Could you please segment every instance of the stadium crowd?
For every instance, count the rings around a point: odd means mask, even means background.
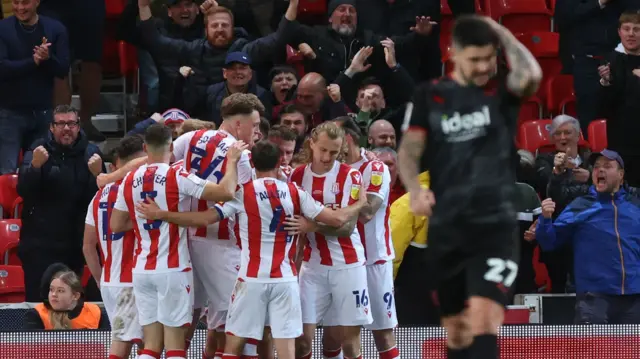
[[[521,260],[511,293],[576,293],[576,324],[640,323],[640,201],[636,187],[640,185],[640,127],[635,120],[640,96],[640,0],[534,0],[514,20],[496,4],[511,1],[453,0],[329,0],[318,13],[313,1],[181,0],[123,2],[115,23],[108,15],[110,5],[103,0],[11,0],[12,15],[0,21],[0,220],[0,253],[5,263],[22,265],[24,301],[42,303],[26,316],[25,329],[104,328],[105,321],[88,301],[103,301],[114,333],[110,359],[125,358],[145,334],[139,359],[157,358],[164,348],[166,358],[183,358],[198,321],[206,322],[208,335],[202,358],[271,358],[274,346],[280,358],[309,358],[316,326],[322,325],[324,358],[360,358],[360,327],[371,330],[381,359],[400,358],[392,329],[399,325],[438,325],[439,317],[429,284],[428,218],[412,215],[410,200],[398,175],[398,154],[406,112],[418,84],[446,75],[454,68],[449,53],[452,18],[478,12],[499,18],[538,59],[545,74],[538,94],[522,102],[513,150]],[[105,30],[135,48],[140,81],[139,114],[144,114],[115,147],[104,154],[100,149],[106,137],[90,122],[99,105]],[[72,108],[69,69],[80,61],[80,110]],[[3,245],[18,230],[17,259]],[[502,60],[491,74],[500,80],[510,66]],[[429,171],[420,174],[421,185],[429,187]],[[147,300],[154,291],[161,293],[157,302]],[[160,194],[153,183],[171,188]],[[134,233],[152,245],[141,246]]]

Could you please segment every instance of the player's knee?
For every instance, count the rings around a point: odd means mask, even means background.
[[[342,327],[343,338],[342,343],[343,352],[345,357],[354,358],[358,357],[361,351],[360,338],[360,327]]]
[[[474,335],[485,334],[497,334],[499,326],[502,324],[504,317],[504,307],[499,303],[491,299],[482,297],[474,296],[469,299],[469,307],[468,312],[470,329]]]
[[[111,345],[110,350],[110,354],[114,355],[120,358],[128,358],[132,347],[132,343],[128,342],[116,341],[114,340]]]
[[[312,348],[311,345],[312,341],[313,340],[306,335],[304,333],[303,335],[295,339],[295,351],[296,357],[302,357],[307,354],[311,352]]]
[[[332,349],[337,349],[341,347],[342,338],[341,327],[325,327],[323,331],[322,342],[323,348]]]
[[[386,329],[380,330],[371,331],[378,351],[384,351],[396,346],[395,337],[393,333],[393,329]]]
[[[442,324],[445,328],[447,332],[447,346],[453,349],[466,348],[472,343],[472,337],[467,317],[462,314],[459,315],[442,318]]]

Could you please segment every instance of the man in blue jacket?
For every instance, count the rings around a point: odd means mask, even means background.
[[[575,319],[577,324],[640,324],[640,199],[624,186],[624,162],[617,152],[608,149],[592,155],[591,160],[594,165],[592,173],[593,184],[587,195],[579,197],[569,204],[556,219],[552,221],[555,204],[551,199],[545,199],[542,203],[542,215],[536,229],[536,239],[543,250],[552,250],[568,242],[572,244],[575,257],[576,307]]]
[[[61,23],[53,19],[37,15],[38,0],[13,1],[15,15],[0,21],[0,175],[15,172],[18,166],[17,162],[21,148],[25,148],[38,138],[46,136],[52,117],[54,78],[65,78],[69,69],[69,53],[67,32]]]

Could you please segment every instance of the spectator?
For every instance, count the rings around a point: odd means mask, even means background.
[[[266,117],[261,117],[260,119],[260,123],[258,127],[256,132],[256,136],[254,138],[254,144],[259,141],[268,136],[270,130],[271,124],[270,126],[270,121],[265,118]]]
[[[574,61],[572,71],[577,102],[577,115],[583,132],[586,133],[589,123],[598,117],[598,98],[600,91],[599,77],[596,69],[603,63],[605,55],[609,53],[618,43],[618,38],[616,30],[618,20],[622,12],[631,5],[634,0],[557,0],[555,13],[557,21],[563,32],[563,37],[568,36],[568,40],[563,40],[563,44],[570,44],[570,52]]]
[[[294,104],[288,104],[283,107],[278,116],[279,119],[278,124],[282,126],[290,128],[297,136],[295,150],[295,154],[300,150],[309,130],[309,125],[307,119],[298,105]]]
[[[590,187],[589,194],[579,197],[566,207],[556,219],[552,220],[556,207],[552,199],[545,199],[542,204],[542,216],[539,220],[536,230],[536,238],[543,250],[552,250],[566,243],[572,245],[575,256],[576,302],[575,321],[579,324],[640,324],[640,277],[636,275],[640,270],[640,256],[637,249],[640,245],[640,223],[637,218],[640,211],[640,200],[623,187],[624,173],[624,162],[617,152],[609,150],[605,150],[592,156],[594,163],[592,178],[594,185]]]
[[[295,148],[296,134],[287,127],[286,126],[276,125],[271,128],[268,134],[267,139],[272,142],[278,145],[280,149],[281,153],[281,168],[290,166],[294,152]]]
[[[439,321],[438,311],[434,305],[431,294],[432,284],[426,281],[422,273],[429,273],[429,266],[427,260],[427,242],[428,218],[414,215],[410,210],[409,193],[401,197],[391,205],[390,214],[390,224],[395,254],[394,265],[394,275],[395,295],[398,321],[400,325],[437,325]],[[429,188],[430,178],[428,171],[420,174],[420,185]]]
[[[633,11],[623,13],[620,17],[618,30],[621,40],[621,44],[613,53],[608,56],[609,65],[599,67],[601,88],[600,107],[606,112],[607,124],[607,147],[620,153],[625,159],[625,177],[628,183],[633,186],[640,186],[640,144],[637,140],[637,135],[640,131],[640,125],[636,119],[640,109],[640,49],[640,13]]]
[[[336,78],[335,83],[339,85],[345,98],[347,105],[354,109],[359,108],[358,121],[365,130],[370,122],[379,119],[386,119],[394,124],[395,128],[400,129],[404,116],[404,105],[411,100],[415,86],[411,75],[396,61],[395,44],[388,38],[381,41],[385,62],[388,68],[388,73],[385,77],[385,86],[377,79],[372,77],[366,78],[360,82],[354,80],[357,74],[364,73],[371,65],[364,65],[373,52],[373,47],[363,47],[356,55],[347,69]],[[383,87],[394,90],[387,93],[383,92]]]
[[[300,81],[297,87],[295,99],[293,102],[309,121],[309,130],[325,121],[329,121],[337,117],[344,116],[350,111],[342,100],[341,90],[338,85],[327,86],[327,82],[320,74],[311,72],[305,75]],[[274,108],[273,112],[274,118],[278,116],[285,103]],[[331,94],[329,89],[333,89]]]
[[[89,141],[106,141],[105,137],[91,122],[92,117],[98,109],[102,79],[102,54],[106,9],[105,0],[73,0],[67,1],[43,0],[39,9],[40,13],[56,19],[63,23],[69,35],[71,53],[75,59],[80,61],[79,89],[81,106],[79,112],[79,117],[84,131]],[[67,77],[69,69],[65,66],[65,77],[56,79],[56,90],[54,94],[56,105],[63,104],[70,105],[72,96],[71,83]]]
[[[308,44],[314,54],[305,58],[305,71],[310,72],[316,72],[322,75],[328,82],[333,82],[341,71],[344,71],[353,58],[360,49],[366,46],[377,48],[376,53],[380,55],[378,59],[372,59],[373,71],[377,76],[383,70],[383,51],[380,43],[384,38],[374,34],[368,29],[358,28],[358,17],[355,0],[331,0],[328,5],[328,26],[310,27],[296,23],[297,26],[293,29],[295,47],[302,43]],[[392,38],[399,53],[406,54],[412,56],[414,51],[424,45],[427,37],[431,32],[434,23],[425,17],[418,17],[416,23],[410,29],[414,32],[405,36],[396,36]]]
[[[184,121],[190,118],[188,114],[178,109],[169,109],[162,114],[154,113],[151,117],[136,124],[132,130],[127,133],[127,136],[135,135],[139,135],[143,136],[148,127],[155,123],[162,123],[172,128],[174,139],[178,137],[179,129],[183,125]]]
[[[242,31],[234,31],[233,25],[234,21],[231,11],[217,4],[214,0],[208,0],[203,3],[202,9],[205,13],[206,31],[206,38],[189,42],[179,39],[172,39],[159,33],[152,18],[148,0],[139,0],[139,6],[143,44],[155,56],[176,58],[181,65],[189,67],[188,80],[194,82],[186,87],[192,86],[198,95],[186,98],[180,94],[181,83],[176,85],[178,94],[175,105],[190,113],[194,117],[206,118],[207,111],[206,106],[199,100],[205,97],[207,86],[224,81],[222,71],[228,52],[242,51],[256,61],[268,61],[274,57],[278,51],[284,51],[296,14],[292,9],[297,9],[297,0],[290,1],[290,6],[282,20],[276,33],[250,42]],[[180,82],[185,79],[179,76]]]
[[[17,170],[20,150],[25,149],[34,141],[46,135],[48,127],[52,120],[52,114],[54,91],[54,78],[64,78],[67,74],[69,67],[68,37],[64,26],[56,20],[36,14],[38,4],[37,0],[12,1],[15,15],[0,21],[0,174],[13,173]]]
[[[271,103],[274,105],[279,105],[290,101],[298,82],[296,71],[292,67],[284,65],[286,66],[275,66],[270,72],[269,77],[271,80],[271,87],[272,99]]]
[[[17,190],[23,201],[21,238],[18,248],[18,254],[23,265],[26,302],[36,302],[40,300],[39,289],[42,275],[48,266],[57,262],[63,263],[80,276],[84,265],[82,251],[84,224],[87,206],[97,191],[96,178],[104,169],[99,149],[94,145],[88,143],[87,135],[80,131],[77,110],[63,104],[54,110],[54,120],[50,127],[50,134],[47,138],[36,141],[25,155],[23,164],[20,169]]]
[[[527,184],[523,183],[516,183],[514,194],[515,197],[513,202],[516,206],[516,210],[519,223],[519,229],[516,239],[520,246],[520,262],[517,276],[515,282],[515,286],[514,293],[518,294],[523,293],[536,293],[538,290],[535,281],[535,273],[533,265],[533,256],[535,245],[532,241],[536,233],[529,230],[541,212],[540,205],[540,200],[537,193],[534,188]]]
[[[588,192],[590,174],[588,161],[589,151],[579,149],[578,144],[580,136],[580,123],[573,117],[566,115],[561,115],[554,118],[550,129],[551,141],[555,147],[555,151],[551,153],[543,153],[538,155],[536,159],[536,165],[538,177],[538,192],[544,194],[555,201],[558,207],[557,215],[576,198]],[[572,252],[568,246],[559,246],[553,251],[542,253],[541,258],[547,267],[552,286],[552,293],[565,293],[568,279],[572,266]]]
[[[374,155],[381,161],[388,166],[390,173],[391,177],[390,190],[389,203],[392,204],[400,197],[406,193],[404,187],[398,177],[397,166],[397,153],[393,148],[389,147],[377,147],[372,150]]]
[[[380,147],[387,147],[391,148],[395,150],[397,145],[396,138],[396,133],[392,125],[389,121],[382,119],[372,122],[368,131],[368,143],[370,147],[374,149]]]
[[[100,307],[95,304],[85,302],[83,296],[83,290],[80,280],[75,272],[60,263],[54,263],[48,267],[42,277],[41,285],[39,289],[40,303],[25,313],[24,324],[24,330],[42,330],[99,329],[107,330],[109,326],[107,315],[102,315]]]
[[[222,120],[220,113],[222,102],[226,97],[234,93],[251,93],[256,95],[265,107],[265,115],[270,117],[272,113],[270,93],[256,83],[251,66],[251,60],[247,54],[243,52],[231,52],[227,54],[223,70],[223,75],[224,81],[212,85],[207,88],[206,95],[206,101],[209,112],[205,119],[215,122],[218,127]]]
[[[161,112],[173,106],[175,82],[178,77],[181,64],[178,58],[170,56],[157,56],[158,54],[149,53],[140,37],[140,31],[137,26],[137,20],[139,13],[137,0],[130,0],[120,17],[117,37],[138,47],[138,61],[141,80],[147,90],[145,99],[148,110],[152,112]],[[202,38],[204,33],[204,18],[194,0],[167,0],[167,17],[154,18],[155,26],[160,34],[167,37],[187,41],[194,41]]]
[[[257,32],[262,36],[266,36],[273,32],[271,25],[271,21],[274,13],[274,0],[248,0],[248,8],[253,16],[253,22]],[[236,12],[236,9],[241,12],[248,9],[240,9],[236,8],[237,0],[221,0],[220,4]]]

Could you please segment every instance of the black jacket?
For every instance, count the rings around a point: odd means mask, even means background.
[[[47,138],[36,141],[25,155],[23,164],[20,169],[17,190],[23,201],[21,238],[19,246],[20,251],[35,249],[42,251],[52,250],[77,251],[81,256],[85,218],[88,205],[98,189],[95,177],[89,172],[87,161],[95,153],[102,155],[96,145],[89,144],[84,133],[80,132],[78,140],[71,148],[65,148],[57,144],[50,134]],[[37,169],[31,166],[33,151],[37,146],[42,146],[49,152],[49,159],[41,168]]]
[[[118,38],[144,50],[149,51],[157,68],[159,84],[159,108],[152,110],[161,113],[165,110],[177,106],[173,103],[175,82],[178,79],[180,66],[182,65],[179,58],[174,56],[164,56],[153,51],[153,47],[150,48],[146,46],[142,38],[141,30],[138,25],[139,10],[137,1],[130,1],[123,12],[119,20],[117,36]],[[157,18],[155,17],[150,20],[155,26],[159,34],[165,37],[187,41],[192,41],[204,38],[204,20],[201,13],[190,27],[185,28],[176,24],[169,18]]]
[[[609,56],[611,75],[610,86],[601,86],[600,105],[607,118],[607,147],[624,155],[640,155],[640,142],[636,136],[640,131],[640,121],[637,116],[640,112],[640,78],[631,72],[635,69],[640,68],[640,56],[634,56],[616,51]]]
[[[222,123],[221,112],[220,112],[223,100],[229,95],[225,81],[211,85],[207,88],[206,95],[207,117],[201,119],[214,122],[218,126]],[[271,121],[272,112],[271,97],[271,93],[257,84],[255,76],[249,83],[246,93],[255,94],[261,101],[265,108],[265,113],[261,115]]]

